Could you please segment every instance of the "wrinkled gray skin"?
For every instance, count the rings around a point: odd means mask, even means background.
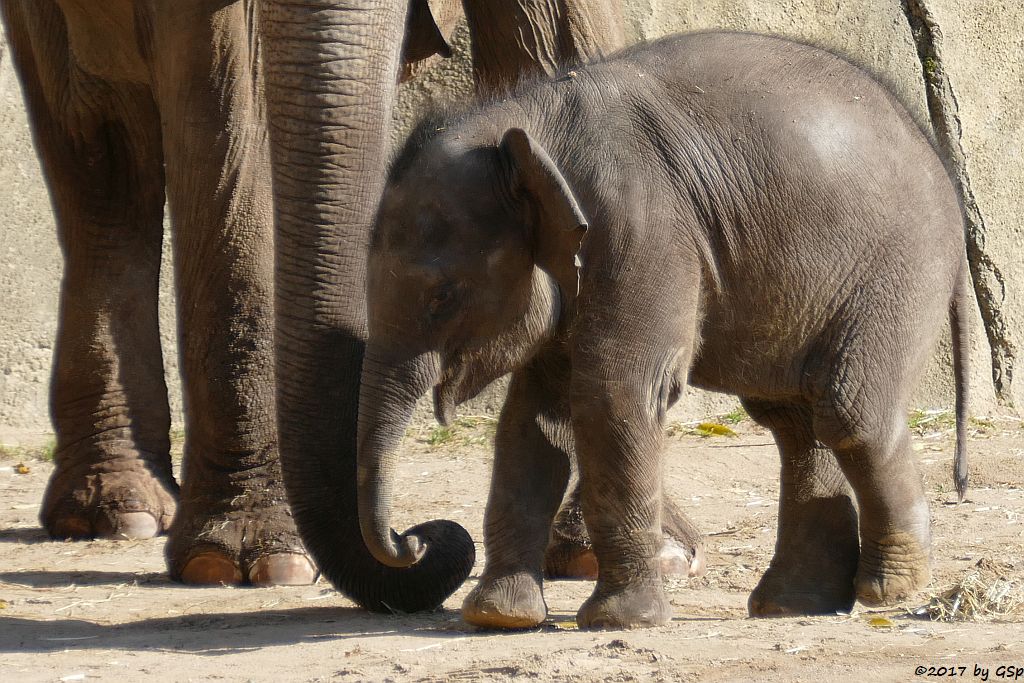
[[[357,404],[366,328],[365,305],[367,243],[383,185],[402,42],[409,60],[446,50],[432,21],[451,14],[433,0],[262,0],[258,1],[273,185],[276,396],[278,447],[291,510],[305,546],[331,584],[370,610],[407,612],[436,607],[465,579],[473,565],[473,540],[457,525],[430,522],[417,532],[432,537],[434,550],[413,567],[395,568],[379,563],[363,546],[357,519],[355,474]],[[482,89],[510,83],[525,72],[547,75],[558,65],[578,63],[610,52],[623,40],[616,0],[463,0],[472,39],[474,71]],[[552,548],[577,557],[582,538],[559,538]],[[692,570],[702,570],[696,540],[685,545]]]
[[[663,624],[671,617],[659,573],[662,427],[666,410],[687,384],[738,395],[753,418],[774,432],[783,465],[776,555],[748,602],[751,615],[811,614],[894,602],[929,582],[929,510],[911,458],[904,411],[909,394],[948,314],[953,323],[959,425],[958,464],[963,466],[965,251],[959,201],[940,161],[905,110],[863,71],[821,50],[769,37],[709,32],[665,39],[461,115],[424,122],[393,165],[372,243],[368,275],[369,336],[360,397],[358,468],[360,523],[371,554],[390,567],[413,566],[431,542],[389,529],[394,452],[416,400],[432,388],[439,419],[450,419],[456,405],[505,372],[514,373],[498,429],[493,483],[485,519],[486,569],[462,610],[468,622],[489,627],[531,627],[546,618],[540,566],[574,451],[580,465],[582,507],[600,569],[597,587],[577,615],[581,627],[633,627]]]

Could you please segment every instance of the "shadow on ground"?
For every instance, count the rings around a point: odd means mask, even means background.
[[[20,528],[0,529],[0,543],[13,543],[32,544],[52,541],[46,531],[40,527],[31,527],[29,528]]]
[[[165,573],[85,571],[22,571],[0,573],[0,582],[28,586],[34,588],[59,588],[73,585],[92,586],[131,584],[161,586],[174,584]]]
[[[299,644],[319,640],[339,640],[393,636],[400,633],[410,635],[421,630],[432,638],[461,637],[468,635],[456,612],[447,610],[424,615],[374,615],[357,608],[337,607],[312,607],[280,611],[187,615],[149,619],[114,625],[106,625],[75,619],[44,621],[14,617],[0,617],[0,652],[45,653],[73,650],[112,649],[182,652],[211,656],[240,653],[270,646]]]

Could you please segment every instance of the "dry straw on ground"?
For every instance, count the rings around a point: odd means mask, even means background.
[[[995,617],[1005,617],[1013,615],[1024,617],[1024,579],[1014,573],[1014,566],[982,558],[962,579],[931,599],[924,609],[933,621],[977,621]]]

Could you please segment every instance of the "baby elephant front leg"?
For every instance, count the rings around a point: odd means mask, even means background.
[[[545,620],[547,611],[542,592],[544,555],[553,518],[564,495],[569,476],[569,455],[571,433],[568,421],[568,405],[561,397],[563,392],[550,388],[543,371],[534,365],[514,374],[498,426],[492,484],[485,517],[485,538],[486,566],[479,583],[463,603],[463,618],[471,624],[485,628],[508,629],[533,628]]]
[[[653,406],[647,405],[627,387],[637,387],[633,381],[602,383],[601,387],[578,393],[582,400],[573,404],[573,424],[581,472],[583,513],[598,561],[599,575],[595,591],[578,612],[577,619],[580,628],[627,628],[663,625],[671,619],[671,610],[663,591],[660,565],[657,559],[663,541],[661,531],[661,425]]]

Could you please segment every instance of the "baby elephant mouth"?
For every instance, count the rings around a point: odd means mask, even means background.
[[[434,411],[435,419],[443,426],[450,426],[454,421],[456,417],[456,403],[455,396],[450,384],[446,383],[440,383],[434,386],[433,393]]]
[[[442,426],[450,426],[457,418],[456,407],[462,403],[477,396],[493,381],[499,378],[501,373],[489,373],[485,368],[487,363],[481,361],[481,356],[471,351],[456,353],[452,361],[447,363],[439,381],[433,388],[433,397],[435,418]]]
[[[435,418],[442,426],[450,426],[456,419],[456,406],[466,398],[463,389],[467,373],[465,364],[458,361],[461,354],[457,354],[456,362],[447,364],[433,390],[433,397]]]

